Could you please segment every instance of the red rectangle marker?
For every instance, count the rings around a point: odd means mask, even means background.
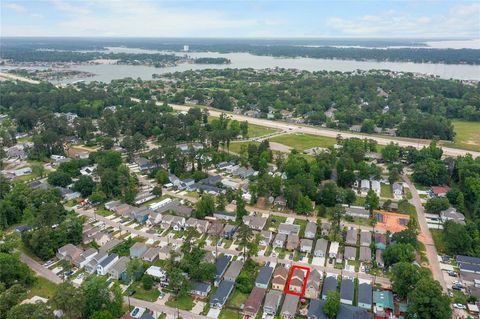
[[[300,297],[302,297],[303,296],[305,292],[306,286],[311,269],[307,267],[299,266],[292,266],[285,288],[285,293],[288,294],[296,295]],[[302,291],[299,293],[295,291],[290,291],[290,284],[293,274],[296,269],[300,269],[306,271],[306,272],[302,287]]]

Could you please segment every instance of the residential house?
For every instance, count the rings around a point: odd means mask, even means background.
[[[376,232],[374,236],[375,240],[375,245],[377,249],[379,249],[383,250],[386,248],[387,240],[385,234],[377,233]]]
[[[358,305],[359,307],[364,309],[371,310],[373,297],[372,296],[372,285],[369,283],[360,283],[358,286]]]
[[[108,257],[108,253],[99,251],[100,252],[91,258],[90,262],[86,264],[84,268],[88,273],[92,273],[96,272],[97,265],[101,262]]]
[[[274,200],[274,205],[277,206],[282,207],[286,207],[287,203],[285,197],[283,196],[277,196]]]
[[[362,218],[366,219],[370,218],[370,211],[364,208],[365,207],[355,206],[348,206],[346,207],[345,208],[345,214],[353,218]]]
[[[297,249],[299,245],[299,236],[295,234],[290,234],[289,236],[288,234],[287,240],[286,249],[290,251],[292,251],[297,250]]]
[[[209,228],[208,229],[207,234],[210,235],[217,236],[221,236],[223,232],[224,228],[224,223],[214,222],[212,223],[211,223]]]
[[[185,225],[186,228],[191,227],[195,229],[201,234],[202,234],[206,233],[208,229],[209,223],[207,220],[200,220],[196,218],[192,217],[191,217],[187,219]]]
[[[398,183],[396,182],[392,184],[392,188],[393,194],[395,199],[402,199],[403,195],[403,187],[402,183]]]
[[[315,269],[313,269],[309,274],[304,296],[310,299],[314,299],[318,298],[320,292],[320,288],[322,280],[322,276],[323,277],[321,273]]]
[[[372,242],[372,235],[370,231],[368,231],[362,230],[360,233],[360,244],[361,246],[365,246],[369,247]]]
[[[209,283],[199,282],[194,282],[193,285],[192,289],[190,291],[191,294],[198,297],[203,298],[207,297],[208,295],[211,290],[211,286]]]
[[[300,251],[303,252],[307,253],[311,253],[313,246],[313,240],[309,239],[301,239],[300,244]]]
[[[294,224],[283,223],[279,225],[278,232],[280,234],[289,235],[291,234],[298,235],[300,231],[300,225]]]
[[[325,257],[327,253],[328,246],[328,242],[326,239],[320,238],[321,239],[317,239],[314,251],[314,255],[317,257]]]
[[[225,272],[226,271],[231,258],[232,257],[224,255],[219,257],[218,257],[215,264],[216,266],[215,280],[214,281],[215,286],[219,286],[218,285],[222,279]]]
[[[122,204],[121,201],[110,201],[104,204],[105,209],[109,211],[113,211]]]
[[[142,256],[141,259],[148,262],[152,263],[159,259],[160,247],[149,247]]]
[[[108,274],[117,280],[126,280],[127,276],[126,272],[127,270],[127,266],[130,260],[127,256],[122,256],[115,262],[113,266],[112,265],[108,271]]]
[[[287,279],[289,274],[288,270],[284,267],[282,266],[278,266],[275,270],[273,276],[272,285],[272,289],[281,290],[279,291],[284,291]]]
[[[352,279],[348,278],[343,278],[341,282],[340,293],[340,298],[341,303],[352,305],[353,304],[354,294],[354,283]]]
[[[304,283],[305,279],[305,270],[299,268],[295,268],[290,279],[289,285],[288,288],[289,291],[298,293],[302,293]]]
[[[179,231],[183,229],[185,226],[185,218],[183,217],[171,215],[164,215],[161,221],[161,225],[162,229],[167,229],[171,228],[175,231]]]
[[[382,268],[384,268],[384,262],[382,254],[382,250],[380,249],[376,249],[375,257],[376,261],[377,267]]]
[[[447,186],[433,186],[431,189],[431,195],[437,197],[445,197],[448,192],[451,189]]]
[[[328,236],[328,235],[330,231],[331,225],[328,223],[322,222],[321,227],[321,236],[323,237]]]
[[[293,319],[295,316],[297,312],[298,304],[299,300],[299,296],[290,294],[287,294],[284,301],[282,308],[280,313],[283,319]]]
[[[455,207],[449,207],[449,208],[440,212],[440,217],[443,223],[450,220],[458,224],[465,225],[465,216],[461,213],[457,211]]]
[[[227,223],[223,229],[222,236],[227,239],[229,239],[233,238],[234,235],[238,227],[239,226],[228,224]]]
[[[232,292],[234,287],[234,282],[226,280],[222,280],[219,284],[218,288],[215,293],[212,297],[210,301],[210,307],[212,308],[221,309],[225,304],[228,298]]]
[[[305,229],[305,238],[312,239],[313,239],[316,237],[317,225],[316,223],[312,222],[308,222]]]
[[[391,314],[394,310],[394,301],[393,294],[391,291],[383,290],[375,290],[373,293],[373,300],[374,310],[375,316],[382,317],[387,317],[390,312]]]
[[[267,289],[271,278],[273,273],[273,268],[269,266],[265,265],[260,270],[256,278],[255,282],[255,286],[259,288]]]
[[[251,228],[251,229],[260,231],[264,228],[268,218],[256,216],[250,216],[252,215],[249,216],[244,216],[243,219],[243,223]]]
[[[107,258],[103,259],[96,267],[96,270],[97,274],[101,275],[105,275],[107,274],[109,269],[117,262],[119,258],[117,254],[110,254],[112,255],[108,255]]]
[[[380,196],[381,194],[381,184],[380,182],[376,180],[372,180],[371,183],[371,187],[373,191],[378,195],[376,196]]]
[[[329,254],[329,258],[333,258],[331,259],[337,258],[339,247],[339,242],[330,242]]]
[[[59,260],[64,260],[71,263],[82,255],[83,251],[82,249],[77,247],[72,244],[66,244],[58,249],[56,256]]]
[[[362,192],[363,193],[367,193],[370,189],[370,182],[371,181],[363,179],[365,180],[361,180],[360,184],[360,188]]]
[[[321,298],[324,300],[326,300],[327,295],[329,291],[336,291],[337,289],[338,282],[336,277],[331,276],[327,276],[324,281],[324,285],[323,285]]]
[[[130,257],[133,258],[138,258],[142,257],[147,250],[148,248],[148,246],[141,242],[137,242],[132,246],[130,248]]]
[[[363,262],[371,262],[372,257],[371,255],[371,251],[370,247],[361,246],[360,249],[359,260]]]
[[[277,314],[282,298],[282,292],[277,290],[271,290],[266,294],[265,301],[263,307],[263,311],[264,315],[273,316]]]
[[[63,200],[66,201],[68,201],[79,198],[82,195],[78,192],[75,192],[67,188],[61,187],[55,187],[59,190]]]
[[[161,267],[157,266],[151,266],[144,272],[147,274],[158,280],[163,281],[165,281],[167,277],[167,275],[166,273]]]
[[[287,236],[284,234],[277,233],[274,240],[273,245],[274,248],[283,248],[285,245],[286,240]]]
[[[99,248],[99,252],[105,252],[107,253],[114,249],[117,246],[122,242],[120,239],[113,238]]]
[[[166,245],[160,248],[159,253],[159,259],[162,260],[168,260],[173,252],[177,255],[176,256],[175,260],[178,261],[181,259],[181,250],[180,246],[174,246],[170,244],[168,245]]]
[[[135,208],[132,206],[128,204],[122,204],[118,206],[117,206],[114,208],[113,209],[116,214],[122,216],[126,217],[130,217],[131,213]]]
[[[74,259],[73,263],[76,267],[81,268],[82,268],[88,264],[93,258],[94,256],[98,254],[98,252],[97,250],[93,248],[90,248],[85,251],[81,253],[81,254],[78,258]]]
[[[353,245],[353,246],[357,245],[358,229],[348,229],[346,233],[345,243],[349,245]]]
[[[151,190],[147,190],[145,191],[140,192],[135,196],[134,203],[136,205],[140,205],[149,201],[157,197],[153,194]]]
[[[235,221],[236,219],[236,214],[233,212],[219,211],[221,212],[215,212],[213,216],[218,219],[220,220],[231,221]]]
[[[216,258],[215,257],[211,251],[207,251],[204,256],[203,258],[203,262],[210,263],[215,263]]]
[[[357,307],[349,305],[344,304],[340,304],[340,308],[336,315],[336,319],[371,319],[372,315],[364,309]],[[307,315],[307,319],[329,319],[325,314],[323,309],[325,304],[324,300],[313,299],[310,303]]]
[[[357,247],[345,246],[344,251],[344,258],[348,260],[352,260],[352,261],[356,259]]]
[[[91,237],[91,239],[93,242],[94,240],[97,245],[102,246],[109,242],[112,238],[111,234],[110,234],[102,231],[98,232]]]
[[[229,267],[225,273],[223,277],[224,280],[235,282],[242,269],[244,265],[244,262],[239,260],[236,260],[231,263]]]
[[[255,318],[260,309],[261,306],[266,293],[266,289],[262,288],[254,287],[246,301],[245,300],[244,306],[242,311],[244,316],[246,316],[250,318]]]
[[[261,246],[269,246],[273,238],[273,232],[264,230],[260,232],[261,238],[259,244]]]

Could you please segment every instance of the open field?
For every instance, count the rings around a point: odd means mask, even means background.
[[[241,149],[242,145],[248,146],[248,144],[254,144],[258,146],[261,143],[253,141],[249,141],[247,142],[240,142],[230,143],[230,146],[229,151],[235,153],[239,154]]]
[[[249,138],[258,137],[278,132],[278,130],[271,128],[263,126],[252,124],[249,123],[248,128],[248,136]]]
[[[273,137],[268,141],[279,143],[296,149],[300,151],[311,148],[316,147],[328,147],[333,145],[337,142],[335,138],[305,134],[290,134],[286,135],[281,135]]]
[[[28,298],[30,298],[34,296],[39,296],[45,298],[52,298],[55,293],[57,286],[56,284],[42,277],[38,276],[33,286],[29,289],[28,294]]]
[[[476,151],[480,151],[480,122],[463,121],[459,120],[452,121],[454,126],[454,130],[456,134],[454,142],[443,142],[440,144],[447,146],[460,148],[468,150]]]

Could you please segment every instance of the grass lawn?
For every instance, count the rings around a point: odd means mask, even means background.
[[[382,183],[381,186],[381,197],[386,198],[393,198],[393,194],[392,190],[391,185],[387,185]]]
[[[266,135],[271,134],[278,131],[276,129],[258,125],[252,124],[249,123],[248,128],[248,136],[249,138],[258,137]]]
[[[268,140],[275,142],[289,146],[296,149],[300,151],[311,148],[316,147],[326,147],[333,146],[336,142],[335,138],[319,136],[307,134],[289,134],[287,135],[282,135],[276,136]]]
[[[443,230],[431,229],[430,230],[435,246],[439,254],[440,253],[444,253],[445,251],[445,245],[443,240],[442,231]]]
[[[28,296],[26,297],[30,298],[34,296],[38,296],[46,298],[50,298],[54,295],[57,288],[56,284],[42,277],[36,277],[36,282],[28,292]]]
[[[480,151],[480,122],[474,122],[458,120],[452,121],[456,135],[453,142],[442,142],[441,144],[445,146],[455,147],[475,151]]]
[[[305,234],[305,229],[308,221],[306,220],[299,219],[295,219],[294,224],[300,225],[300,229],[299,236],[301,238],[303,238]]]
[[[225,319],[240,318],[243,316],[241,315],[239,315],[236,311],[229,309],[222,309],[219,316],[219,319]]]
[[[241,149],[242,145],[245,145],[245,147],[248,147],[248,144],[254,144],[258,146],[261,143],[253,141],[248,141],[250,142],[238,142],[230,143],[229,151],[235,153],[239,154]]]
[[[235,290],[228,302],[228,306],[232,307],[236,307],[240,308],[241,305],[247,300],[248,296],[248,294],[241,293],[240,291],[236,290]]]
[[[352,204],[355,206],[365,206],[365,197],[361,197],[357,195],[357,196],[354,203]]]
[[[147,301],[151,301],[152,302],[157,300],[160,294],[160,292],[155,288],[151,288],[153,289],[146,291],[143,287],[142,282],[133,282],[129,289],[132,289],[136,291],[133,297]]]
[[[280,216],[270,215],[267,221],[266,227],[267,229],[272,228],[273,228],[276,230],[277,230],[280,224],[285,222],[286,221],[286,217]]]
[[[98,215],[106,217],[107,216],[109,216],[113,214],[113,212],[106,210],[97,210],[95,213]]]
[[[176,298],[172,298],[168,300],[165,304],[170,307],[177,308],[188,311],[192,309],[193,307],[193,298],[189,295],[187,295],[182,297]]]

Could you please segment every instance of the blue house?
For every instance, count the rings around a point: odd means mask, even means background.
[[[216,265],[216,270],[214,284],[216,286],[218,286],[221,281],[226,270],[230,261],[231,257],[229,256],[224,255],[217,258]]]
[[[267,289],[271,278],[273,273],[273,268],[269,266],[263,266],[260,270],[256,278],[255,285],[256,287],[260,288]]]

